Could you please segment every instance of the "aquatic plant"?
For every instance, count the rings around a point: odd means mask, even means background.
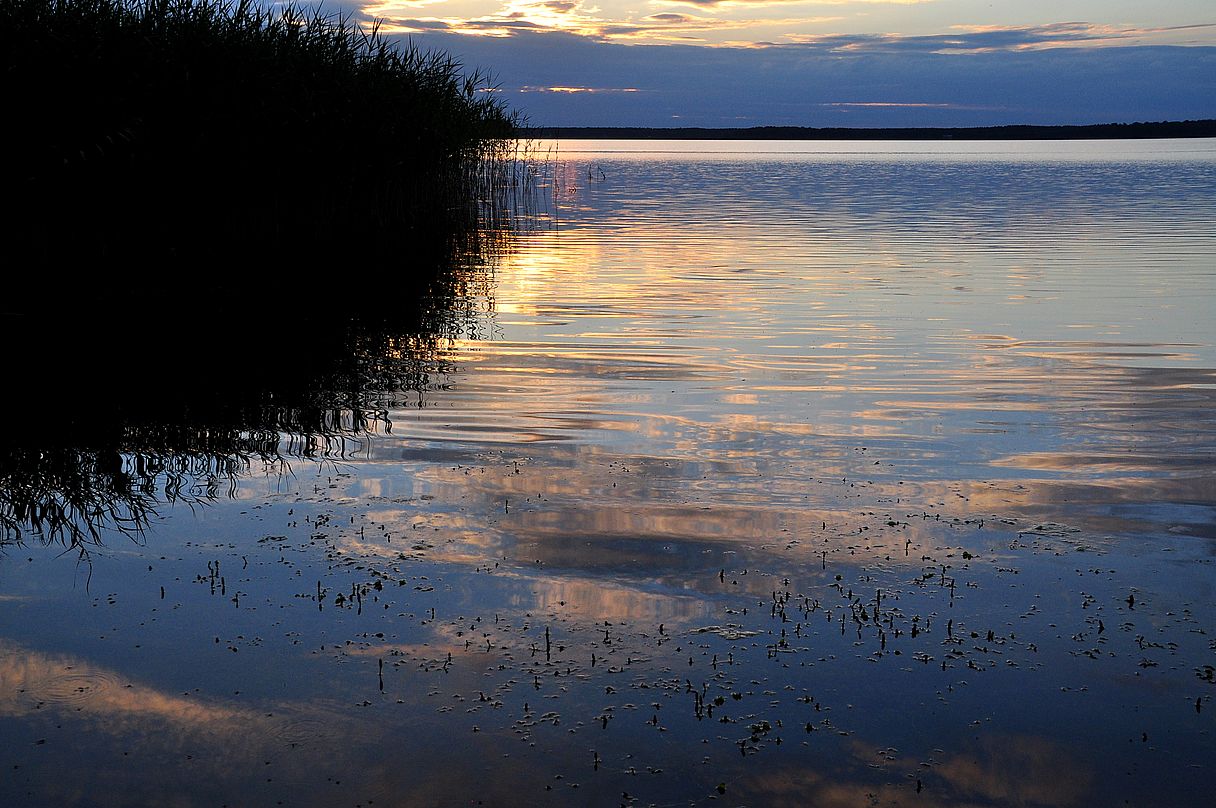
[[[258,384],[252,363],[232,363],[232,378],[226,383],[186,362],[147,371],[137,383],[123,377],[106,380],[80,374],[75,361],[98,361],[92,352],[74,359],[59,370],[77,382],[85,380],[86,401],[75,411],[57,413],[54,423],[41,425],[17,414],[21,402],[0,402],[0,543],[59,542],[72,547],[102,543],[107,532],[139,537],[162,505],[182,502],[192,507],[234,495],[239,479],[261,465],[289,475],[293,461],[321,462],[340,459],[356,450],[369,432],[389,429],[388,410],[424,396],[437,361],[430,353],[436,343],[432,337],[381,335],[383,341],[409,341],[409,348],[394,358],[361,353],[358,343],[372,339],[367,333],[346,340],[330,331],[327,335],[350,354],[311,352],[311,370],[302,362],[286,364],[296,378],[272,371]],[[45,392],[53,391],[63,379],[48,376]]]
[[[34,417],[19,395],[0,400],[0,544],[32,537],[76,546],[99,542],[106,531],[140,534],[160,503],[206,501],[222,494],[251,464],[340,455],[406,397],[420,398],[432,383],[443,341],[472,328],[489,264],[505,239],[504,200],[528,176],[513,135],[514,121],[481,73],[467,73],[450,57],[399,46],[341,16],[294,6],[260,6],[246,0],[6,0],[0,4],[0,56],[11,117],[0,135],[3,186],[22,206],[1,225],[8,272],[0,296],[0,375],[36,388],[54,423]],[[325,272],[303,284],[283,269],[320,264],[359,267],[355,272]],[[31,269],[43,265],[89,269],[106,261],[105,272],[72,272],[71,278]],[[274,363],[264,362],[249,341],[281,346]],[[390,282],[392,294],[366,294]]]
[[[134,534],[142,532],[152,511],[152,497],[141,490],[123,470],[121,458],[111,454],[83,451],[52,451],[13,447],[0,452],[0,545],[22,540],[25,534],[33,534],[45,541],[60,541],[70,546],[99,542],[105,530]]]
[[[11,198],[22,200],[22,212],[4,227],[8,256],[40,263],[112,257],[131,262],[164,264],[334,259],[359,260],[388,255],[426,258],[472,228],[497,185],[509,180],[515,122],[483,72],[468,71],[451,56],[400,45],[340,14],[297,6],[260,5],[250,0],[5,0],[0,5],[0,79],[10,115],[1,137],[0,176]]]
[[[0,544],[57,543],[77,549],[103,543],[109,533],[139,538],[164,504],[181,503],[194,507],[234,495],[239,479],[258,469],[289,475],[296,460],[309,464],[339,461],[362,449],[369,433],[391,430],[390,411],[421,405],[449,371],[447,353],[452,340],[476,335],[483,312],[492,306],[489,267],[468,256],[466,265],[436,264],[431,274],[398,280],[394,296],[375,297],[358,305],[317,306],[312,299],[332,296],[335,288],[320,282],[281,289],[271,304],[241,291],[227,278],[175,303],[161,291],[85,282],[55,320],[29,312],[0,313],[0,376],[11,383],[0,401]],[[494,238],[481,238],[482,260],[490,261]],[[303,318],[277,317],[278,311],[306,313]],[[247,306],[249,323],[233,319]]]

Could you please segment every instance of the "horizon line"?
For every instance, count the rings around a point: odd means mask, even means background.
[[[677,134],[686,139],[914,139],[996,139],[997,134],[1009,139],[1097,139],[1216,138],[1216,118],[1192,120],[1172,121],[1054,125],[1030,124],[1012,124],[964,127],[838,127],[822,127],[791,125],[757,125],[748,127],[660,126],[521,126],[518,131],[526,136],[579,139],[668,139]]]

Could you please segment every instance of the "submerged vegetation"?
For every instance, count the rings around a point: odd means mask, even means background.
[[[390,410],[419,407],[445,378],[451,341],[475,335],[478,312],[491,305],[487,267],[449,268],[421,287],[398,286],[402,299],[391,309],[370,307],[353,317],[331,308],[287,338],[270,318],[238,328],[221,316],[217,326],[208,306],[186,305],[172,313],[186,324],[180,329],[158,323],[113,328],[84,311],[74,311],[50,340],[30,340],[36,330],[25,315],[0,316],[0,343],[27,347],[0,355],[0,374],[9,379],[35,380],[36,395],[54,411],[33,413],[25,395],[0,398],[0,544],[59,543],[75,549],[103,543],[107,535],[140,536],[163,504],[199,505],[234,495],[238,478],[259,469],[290,476],[294,461],[338,462],[364,448],[369,433],[391,431]],[[286,307],[302,309],[304,300],[287,292],[280,297]]]
[[[448,250],[447,237],[465,234],[500,180],[516,122],[482,72],[467,73],[452,57],[398,45],[340,15],[294,6],[262,6],[248,0],[5,0],[0,5],[0,48],[9,118],[3,134],[3,181],[12,198],[24,200],[21,215],[9,221],[5,241],[7,254],[39,263],[110,256],[130,262],[314,259]]]
[[[0,396],[0,543],[57,542],[75,548],[102,543],[108,534],[141,535],[163,504],[183,503],[193,506],[233,495],[238,478],[259,469],[290,475],[294,461],[337,462],[362,449],[370,433],[391,431],[390,411],[418,407],[446,379],[452,342],[481,336],[481,319],[493,307],[492,272],[504,234],[491,228],[446,262],[393,279],[393,295],[347,295],[352,285],[325,274],[297,284],[285,283],[269,299],[241,289],[241,279],[228,272],[175,301],[151,284],[131,286],[102,276],[80,280],[50,314],[5,299],[0,329],[0,376],[13,382],[9,395]],[[258,293],[272,289],[269,278],[249,281]]]

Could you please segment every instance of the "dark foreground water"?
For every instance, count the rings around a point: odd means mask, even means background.
[[[335,326],[369,299],[403,294],[389,269],[352,268],[350,282],[216,336],[203,323],[137,320],[116,330],[130,352],[85,359],[92,376],[29,375],[18,340],[7,343],[8,391],[22,415],[4,424],[0,486],[0,805],[95,805],[1195,805],[1211,793],[1216,736],[1216,142],[852,144],[566,143],[548,154],[535,228],[460,264],[449,283],[409,317]],[[137,362],[151,340],[182,346],[175,361]]]

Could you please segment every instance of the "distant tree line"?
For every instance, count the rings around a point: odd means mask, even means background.
[[[821,128],[789,126],[762,126],[745,128],[669,127],[531,127],[521,130],[521,134],[532,137],[578,139],[787,140],[1064,140],[1097,139],[1196,138],[1216,137],[1216,119],[1189,121],[1120,123],[1062,126],[1014,125],[982,127]]]

